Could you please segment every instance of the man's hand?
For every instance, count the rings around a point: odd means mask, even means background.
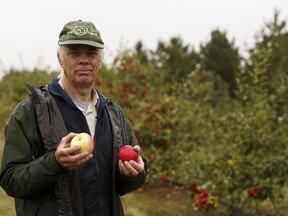
[[[140,173],[144,171],[144,163],[141,156],[140,155],[140,147],[138,146],[133,146],[134,150],[137,151],[138,155],[138,157],[136,161],[130,160],[132,161],[126,161],[123,163],[120,159],[118,163],[118,164],[120,172],[122,175],[127,176],[133,177],[138,175]]]
[[[68,169],[74,169],[91,159],[93,156],[93,154],[89,154],[88,152],[79,153],[78,151],[80,150],[80,146],[78,146],[70,147],[70,143],[73,137],[77,135],[76,133],[69,133],[67,136],[63,137],[57,148],[55,152],[55,155],[56,159],[61,166]]]

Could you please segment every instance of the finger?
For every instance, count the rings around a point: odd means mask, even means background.
[[[62,138],[61,142],[63,142],[65,144],[69,144],[70,147],[70,143],[73,138],[78,134],[71,132],[69,134]]]
[[[143,171],[144,171],[144,163],[141,157],[139,155],[139,160],[137,162],[133,161],[130,161],[130,164],[133,168],[135,170],[139,173]]]
[[[124,164],[125,170],[124,168],[124,173],[129,176],[134,176],[138,175],[139,172],[135,168],[132,164],[135,163],[136,165],[136,162],[134,161],[125,161]]]
[[[63,152],[66,154],[64,155],[75,155],[79,154],[79,150],[82,148],[79,146],[74,146],[70,147],[70,146],[64,149],[63,148]]]
[[[131,162],[125,162],[125,165],[128,170],[130,176],[137,176],[140,172],[139,173],[138,169],[141,170],[139,166],[138,168],[138,164],[134,161],[129,161]]]
[[[69,155],[63,158],[63,159],[62,163],[64,167],[68,168],[73,169],[90,160],[93,156],[93,154],[90,154],[86,152],[81,153],[76,155]]]
[[[57,145],[57,149],[66,148],[68,148],[70,145],[70,143],[73,137],[77,135],[76,134],[71,132],[72,133],[70,133],[61,139],[61,140],[58,146]]]
[[[132,148],[135,150],[139,155],[141,150],[140,146],[137,145]]]
[[[123,174],[127,173],[127,169],[124,164],[121,160],[119,160],[118,165],[119,169],[121,174]]]

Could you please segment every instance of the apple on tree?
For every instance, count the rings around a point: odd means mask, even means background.
[[[70,146],[79,146],[81,147],[79,151],[80,153],[85,152],[92,153],[94,149],[94,142],[91,136],[87,133],[84,133],[84,132],[76,135],[71,141]]]
[[[135,149],[131,146],[129,145],[125,145],[123,146],[119,149],[118,156],[119,158],[122,162],[127,161],[134,160],[135,162],[138,158],[138,152],[134,150]]]

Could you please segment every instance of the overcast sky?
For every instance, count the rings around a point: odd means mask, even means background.
[[[36,66],[44,68],[48,66],[52,69],[59,69],[56,56],[58,36],[64,24],[72,20],[88,20],[93,22],[100,31],[106,46],[104,62],[109,60],[109,56],[113,56],[121,47],[131,47],[135,45],[136,41],[141,40],[146,48],[155,49],[159,40],[168,42],[174,35],[182,38],[185,44],[189,44],[197,50],[200,43],[208,42],[212,30],[218,29],[226,32],[229,40],[235,39],[235,45],[245,50],[245,44],[253,45],[255,33],[263,27],[265,22],[272,21],[275,9],[280,10],[280,18],[288,21],[288,0],[101,0],[48,0],[44,1],[36,0],[10,0],[1,2],[0,25],[0,73],[12,67],[20,69],[25,68],[31,69]]]

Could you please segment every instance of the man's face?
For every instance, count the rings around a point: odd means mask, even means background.
[[[60,64],[63,69],[64,73],[64,79],[71,85],[75,87],[85,88],[93,86],[94,82],[99,71],[102,59],[101,58],[100,51],[98,48],[86,45],[71,45],[63,47],[63,54],[62,58],[58,53],[58,59]]]

